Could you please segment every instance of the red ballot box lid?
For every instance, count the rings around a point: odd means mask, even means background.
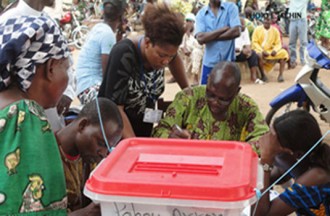
[[[254,196],[257,183],[257,171],[258,157],[249,144],[240,142],[228,141],[214,141],[167,139],[145,138],[134,138],[121,141],[116,148],[107,158],[103,160],[93,172],[86,183],[85,187],[90,191],[97,194],[123,196],[168,198],[194,200],[234,201],[247,200]]]

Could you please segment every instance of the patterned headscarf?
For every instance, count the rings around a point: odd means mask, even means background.
[[[60,59],[66,57],[68,57],[69,53],[66,40],[62,35],[59,29],[53,20],[45,16],[21,16],[15,18],[9,19],[0,24],[0,91],[4,90],[12,83],[14,78],[18,83],[20,88],[25,92],[30,86],[36,70],[36,65],[45,63],[48,59]]]

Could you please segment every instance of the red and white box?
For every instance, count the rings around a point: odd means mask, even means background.
[[[166,139],[133,138],[123,140],[110,155],[97,166],[86,183],[84,190],[84,194],[95,202],[101,204],[102,216],[209,216],[244,215],[242,211],[257,201],[255,189],[262,184],[262,178],[258,177],[258,157],[249,144],[240,142]]]

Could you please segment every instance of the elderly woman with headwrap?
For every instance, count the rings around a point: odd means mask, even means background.
[[[10,19],[0,24],[0,146],[0,160],[4,162],[0,163],[0,215],[17,215],[29,212],[36,212],[32,215],[66,215],[66,207],[67,203],[65,181],[61,160],[55,137],[45,116],[44,109],[55,106],[67,85],[68,79],[67,70],[69,66],[67,44],[55,23],[51,20],[43,16],[37,17],[22,16]]]

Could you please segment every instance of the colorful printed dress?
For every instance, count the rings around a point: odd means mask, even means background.
[[[66,188],[68,200],[68,203],[67,210],[69,213],[78,209],[83,208],[82,198],[83,182],[83,163],[81,158],[80,155],[77,157],[73,157],[66,154],[64,152],[61,146],[59,146],[62,161],[65,175],[66,184]]]
[[[303,185],[295,183],[290,187],[288,188],[279,196],[281,200],[290,206],[297,209],[296,213],[299,216],[323,216],[330,215],[330,183],[320,186],[315,186],[307,187]]]
[[[245,18],[244,20],[245,22],[245,26],[248,30],[250,38],[252,38],[252,37],[255,27],[254,23],[248,19]]]
[[[320,15],[318,21],[316,29],[316,37],[318,38],[322,36],[322,37],[326,38],[330,38],[330,4],[329,0],[322,0],[321,9],[322,10]]]
[[[99,97],[106,97],[110,99],[118,105],[124,107],[124,110],[133,128],[134,132],[137,137],[150,137],[151,132],[153,127],[153,123],[147,123],[143,121],[144,115],[146,108],[154,109],[156,101],[164,91],[165,86],[164,81],[164,68],[158,69],[153,69],[149,70],[145,68],[140,68],[143,64],[139,57],[139,49],[136,48],[133,42],[129,39],[125,39],[115,44],[110,53],[108,64],[107,71],[103,79],[103,81],[99,91]]]
[[[205,94],[206,90],[206,86],[199,86],[192,88],[188,88],[178,93],[172,103],[168,108],[165,116],[154,129],[153,133],[153,137],[168,138],[172,128],[176,124],[189,131],[192,139],[211,140],[232,140],[245,142],[258,140],[262,135],[268,131],[268,127],[265,122],[263,117],[254,101],[248,96],[243,94],[239,94],[234,99],[229,107],[227,117],[224,121],[218,121],[213,118],[208,106]]]
[[[0,215],[30,215],[29,212],[33,212],[31,215],[37,216],[42,215],[53,216],[66,215],[66,209],[67,203],[64,173],[58,148],[55,137],[45,116],[43,108],[33,101],[27,100],[20,100],[1,110],[0,111],[0,143],[1,147],[0,154]]]

